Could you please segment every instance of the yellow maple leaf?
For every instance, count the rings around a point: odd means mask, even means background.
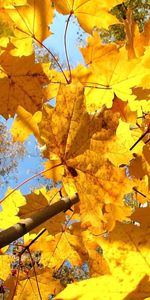
[[[12,20],[16,25],[14,31],[15,38],[12,39],[12,43],[15,45],[16,49],[12,50],[11,54],[16,55],[28,55],[32,53],[32,38],[39,44],[51,34],[48,27],[52,21],[54,12],[51,1],[47,0],[43,0],[42,2],[39,0],[33,1],[35,0],[28,0],[27,5],[19,6],[15,6],[11,9],[6,9],[6,12]]]
[[[86,250],[81,246],[83,246],[80,239],[76,236],[69,233],[70,232],[64,231],[66,232],[61,232],[55,235],[56,236],[47,235],[49,236],[42,235],[42,237],[36,242],[32,245],[32,250],[35,251],[38,249],[41,249],[42,253],[41,259],[41,263],[45,266],[55,269],[59,268],[66,259],[69,259],[70,262],[75,265],[78,265],[83,262],[83,261],[86,256]],[[80,248],[80,254],[78,251]]]
[[[144,77],[144,73],[147,77],[148,72],[142,63],[142,59],[139,58],[137,59],[128,60],[128,54],[125,48],[123,47],[118,51],[117,47],[109,46],[108,45],[102,46],[99,38],[99,43],[97,35],[93,36],[95,37],[89,38],[89,42],[88,46],[81,50],[84,56],[85,60],[88,64],[88,74],[85,74],[85,80],[82,72],[80,77],[79,71],[76,72],[76,77],[83,83],[86,88],[85,92],[86,100],[86,104],[88,111],[93,111],[100,108],[104,103],[108,108],[112,107],[112,101],[115,96],[124,101],[128,101],[130,109],[133,111],[137,110],[138,106],[143,105],[136,100],[136,96],[132,92],[132,88],[140,83]],[[95,45],[94,40],[96,40],[96,47]],[[95,53],[97,49],[98,54]],[[90,52],[90,58],[88,57]],[[75,69],[74,71],[74,77],[75,75]]]
[[[73,14],[76,16],[81,27],[86,31],[90,33],[94,27],[94,26],[101,27],[107,27],[111,24],[116,23],[118,23],[118,20],[112,15],[108,13],[108,9],[109,10],[114,6],[122,2],[118,0],[104,1],[101,2],[97,0],[70,0],[66,2],[65,0],[54,0],[54,2],[55,6],[58,11],[59,12],[66,15]],[[103,14],[103,18],[101,17]]]
[[[97,64],[97,63],[102,61],[105,57],[106,56],[108,60],[109,55],[110,56],[118,53],[118,48],[116,44],[110,44],[106,45],[102,44],[99,34],[97,32],[93,32],[92,36],[89,36],[87,40],[87,44],[86,47],[80,48],[80,52],[81,52],[84,58],[85,62],[87,66],[92,64],[93,63]]]
[[[80,209],[82,224],[85,228],[89,227],[93,230],[100,231],[104,231],[108,221],[104,216],[102,211],[104,203],[108,204],[110,203],[114,206],[119,206],[122,211],[122,218],[125,218],[126,212],[128,216],[130,211],[124,211],[123,196],[127,190],[131,188],[131,184],[127,178],[123,170],[119,170],[112,165],[105,156],[107,152],[109,145],[115,134],[118,123],[118,114],[114,113],[108,110],[100,111],[94,114],[87,113],[85,107],[84,91],[82,86],[78,83],[65,86],[61,86],[57,98],[57,103],[55,108],[46,106],[41,123],[39,125],[40,135],[47,147],[46,155],[50,160],[48,167],[56,165],[56,171],[54,167],[50,172],[51,179],[59,180],[62,178],[66,192],[69,196],[77,191],[80,197]],[[115,226],[115,219],[110,230]]]
[[[90,297],[90,299],[115,299],[119,300],[126,299],[139,299],[141,296],[143,300],[150,295],[150,286],[149,282],[150,274],[149,253],[148,251],[150,242],[148,233],[149,229],[149,212],[147,212],[146,227],[140,228],[134,225],[118,224],[113,232],[111,232],[107,240],[98,237],[99,243],[102,247],[105,259],[109,262],[109,266],[111,275],[105,275],[70,285],[62,292],[56,296],[56,299],[61,300],[66,299],[70,300],[74,297],[81,299],[86,299]],[[143,216],[143,221],[146,219]]]
[[[26,274],[20,278],[19,279],[19,284],[17,284],[17,288],[15,293],[14,300],[18,300],[20,298],[21,300],[21,298],[29,300],[34,299],[40,299],[42,296],[42,299],[48,299],[49,294],[54,294],[59,292],[63,289],[62,288],[59,282],[55,282],[57,281],[52,277],[52,272],[49,268],[45,267],[47,268],[42,268],[41,270],[36,268],[36,275],[34,271],[30,271],[29,276],[28,278]],[[14,286],[10,286],[12,287],[14,291],[15,284]],[[5,283],[7,288],[7,280]],[[9,280],[8,282],[8,288],[9,286]],[[38,286],[37,288],[37,284],[38,282]]]
[[[2,67],[0,81],[1,96],[0,105],[1,109],[0,110],[1,114],[6,118],[11,115],[12,117],[16,112],[18,105],[20,105],[27,110],[33,113],[41,108],[43,101],[45,97],[43,93],[42,86],[44,83],[48,82],[48,78],[44,73],[40,64],[34,64],[34,55],[18,58],[20,57],[14,57],[10,55],[6,52],[0,56],[0,62]]]

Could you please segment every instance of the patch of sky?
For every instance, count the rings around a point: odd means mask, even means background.
[[[14,188],[18,185],[26,180],[30,177],[38,173],[43,170],[44,170],[44,166],[43,163],[45,160],[41,155],[40,148],[34,136],[32,134],[27,140],[25,143],[26,153],[26,154],[22,159],[18,160],[18,166],[13,175],[14,176],[8,176],[7,183],[6,185],[6,183],[0,186],[0,198],[3,198],[8,187]],[[40,188],[43,186],[47,186],[47,187],[51,186],[51,181],[47,179],[43,176],[38,176],[30,181],[21,186],[19,189],[23,194],[27,194],[29,193],[36,188]],[[8,122],[8,128],[11,122]]]

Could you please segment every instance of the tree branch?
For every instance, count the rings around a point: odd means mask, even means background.
[[[12,226],[7,229],[0,232],[0,248],[1,248],[7,245],[21,237],[33,229],[49,219],[58,214],[61,212],[66,211],[71,208],[72,204],[73,205],[80,201],[79,200],[78,194],[75,194],[72,198],[66,197],[65,197],[53,204],[45,207],[38,212],[34,213],[30,218],[22,219],[21,218],[20,222]]]

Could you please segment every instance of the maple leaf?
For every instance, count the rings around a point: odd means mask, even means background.
[[[81,264],[85,258],[87,254],[85,249],[84,249],[80,239],[76,236],[69,233],[70,232],[64,231],[66,232],[61,232],[55,235],[56,236],[50,236],[52,235],[45,236],[45,234],[36,242],[32,245],[32,250],[35,251],[40,248],[42,252],[41,261],[41,262],[44,266],[48,266],[50,268],[56,269],[60,267],[64,261],[64,260],[68,258],[71,263],[75,265]],[[80,254],[78,251],[80,248]]]
[[[56,271],[60,268],[66,259],[69,259],[72,265],[81,266],[85,261],[88,263],[90,270],[90,276],[98,276],[104,274],[109,274],[109,266],[104,257],[100,258],[96,250],[99,245],[94,241],[94,237],[92,237],[89,231],[82,231],[80,226],[78,222],[77,227],[76,224],[72,224],[73,231],[66,228],[63,232],[58,234],[54,237],[50,236],[45,236],[41,237],[39,241],[32,246],[32,250],[36,251],[39,247],[42,251],[41,261],[44,266],[48,266]]]
[[[110,230],[115,226],[115,218],[113,224],[109,227],[107,221],[102,212],[104,204],[112,203],[112,206],[119,206],[122,211],[122,218],[126,219],[126,214],[129,215],[129,210],[124,209],[124,205],[122,201],[125,191],[132,187],[125,175],[124,171],[116,168],[111,164],[105,156],[110,142],[114,136],[118,123],[118,114],[113,114],[108,110],[91,114],[87,113],[85,107],[84,91],[82,86],[78,83],[65,86],[61,86],[57,98],[57,103],[55,108],[46,106],[41,123],[39,123],[40,136],[43,140],[47,147],[46,155],[50,160],[47,167],[53,166],[59,163],[59,167],[50,171],[51,178],[57,180],[63,179],[64,186],[69,197],[77,191],[80,197],[80,210],[83,227],[90,227],[94,230],[103,231],[105,226]],[[63,177],[58,176],[60,171]],[[120,220],[119,214],[115,217]],[[72,183],[71,194],[70,187]]]
[[[48,27],[52,21],[54,12],[51,1],[47,0],[43,0],[42,2],[39,0],[33,1],[35,0],[28,0],[27,5],[19,6],[14,5],[12,9],[6,9],[6,13],[16,25],[14,27],[14,33],[15,37],[10,41],[15,45],[16,49],[11,52],[11,54],[16,55],[30,55],[32,52],[32,38],[39,44],[51,34]]]
[[[26,274],[21,274],[21,278],[19,280],[19,284],[17,285],[17,289],[14,298],[14,300],[18,300],[20,297],[24,299],[24,298],[28,300],[35,299],[40,299],[41,297],[39,294],[39,291],[41,295],[43,299],[48,299],[48,295],[50,294],[54,294],[59,292],[63,289],[62,288],[59,282],[55,282],[57,281],[52,277],[52,271],[47,267],[41,269],[36,268],[36,278],[35,276],[35,272],[31,271],[30,271],[28,279]],[[4,283],[7,285],[7,282]],[[38,283],[38,288],[37,285],[37,281]]]
[[[101,294],[107,299],[116,299],[120,300],[125,299],[138,299],[140,295],[144,299],[149,296],[150,292],[149,275],[150,275],[149,252],[148,253],[149,245],[149,237],[148,233],[149,227],[149,213],[147,210],[147,214],[144,214],[143,219],[143,225],[146,216],[146,221],[147,227],[139,227],[132,225],[123,224],[119,223],[113,232],[111,232],[109,238],[106,240],[102,238],[98,237],[98,241],[101,246],[103,250],[105,259],[109,261],[109,266],[111,275],[104,275],[98,278],[90,279],[79,283],[73,284],[69,286],[62,292],[56,296],[56,299],[62,300],[79,298],[83,299],[87,299],[90,294],[90,299],[101,298]],[[145,235],[145,229],[147,233],[145,237]],[[143,214],[141,211],[141,217]],[[94,289],[94,295],[92,294]]]
[[[1,101],[0,99],[1,106],[1,114],[7,119],[10,115],[13,116],[16,112],[18,105],[20,105],[24,108],[32,113],[35,112],[41,108],[43,101],[45,97],[42,90],[42,85],[48,82],[48,78],[45,75],[40,64],[34,64],[34,55],[18,58],[20,57],[14,57],[10,55],[6,52],[0,56],[1,69],[0,74]]]
[[[147,70],[143,67],[141,58],[137,59],[128,60],[128,54],[125,48],[123,47],[118,51],[117,47],[113,47],[112,45],[108,45],[102,46],[99,38],[99,47],[98,44],[98,38],[96,34],[95,36],[89,38],[89,45],[84,49],[81,49],[85,60],[88,65],[88,74],[85,75],[85,80],[82,73],[76,72],[76,77],[84,84],[86,88],[85,92],[86,98],[86,106],[88,111],[93,111],[100,108],[104,103],[108,108],[112,107],[112,101],[115,96],[124,101],[128,101],[130,109],[133,111],[137,110],[139,103],[136,99],[136,95],[132,94],[132,88],[138,85],[144,77],[148,74]],[[95,53],[96,49],[100,49],[97,55]],[[104,47],[106,47],[106,52],[104,51]],[[96,48],[94,42],[96,40]],[[88,47],[88,51],[86,52],[87,47]],[[90,52],[90,58],[88,57]],[[74,71],[74,77],[75,75],[75,69]]]
[[[118,20],[112,15],[107,12],[111,9],[111,8],[117,4],[121,3],[122,1],[117,0],[107,1],[107,0],[100,3],[98,0],[70,0],[66,2],[67,1],[61,0],[54,0],[54,2],[55,6],[59,13],[61,13],[67,15],[71,14],[70,15],[74,14],[77,18],[80,25],[85,31],[91,33],[92,29],[96,26],[97,27],[107,27],[111,24],[116,23],[118,23]],[[103,18],[101,18],[101,15],[103,15]]]

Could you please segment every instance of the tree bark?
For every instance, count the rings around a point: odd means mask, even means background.
[[[7,229],[0,232],[0,248],[1,248],[7,245],[21,237],[25,234],[54,216],[58,214],[63,211],[65,212],[66,211],[71,208],[72,204],[73,205],[80,201],[79,200],[78,194],[75,194],[72,198],[66,197],[60,199],[60,200],[53,204],[42,209],[38,212],[34,213],[30,218],[22,219],[20,219],[20,222],[12,226]]]

